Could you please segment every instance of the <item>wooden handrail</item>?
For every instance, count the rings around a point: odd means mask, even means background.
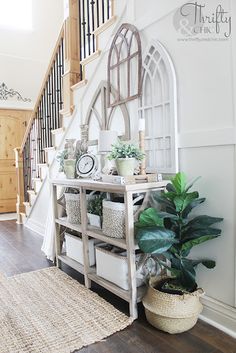
[[[37,110],[41,101],[42,96],[52,68],[57,54],[60,46],[61,41],[64,37],[65,33],[65,23],[64,21],[58,37],[49,65],[44,77],[43,83],[42,83],[36,103],[34,107],[34,109],[28,123],[23,139],[21,146],[20,152],[22,153],[28,136],[30,132],[31,127],[36,115]]]

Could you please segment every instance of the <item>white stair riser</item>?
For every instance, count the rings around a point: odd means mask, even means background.
[[[43,181],[47,176],[48,172],[48,166],[46,165],[44,166],[39,166],[39,169],[40,177]]]
[[[37,194],[29,194],[29,201],[31,207],[34,203],[37,197]]]
[[[31,207],[32,206],[28,205],[26,206],[25,204],[25,211],[26,217],[28,217],[30,213]]]
[[[103,51],[108,49],[108,44],[110,45],[111,42],[114,36],[113,33],[115,25],[116,27],[117,19],[112,25],[102,32],[98,34],[97,38],[96,38],[99,50]]]
[[[59,147],[63,138],[65,131],[60,131],[60,132],[53,134],[52,137],[53,144],[55,147]]]
[[[46,160],[47,164],[48,164],[50,165],[53,161],[56,155],[56,151],[54,150],[50,150],[46,151]]]
[[[34,183],[34,188],[36,195],[38,193],[42,185],[42,180],[35,180]]]
[[[69,125],[71,121],[71,117],[69,116],[70,117],[66,116],[63,116],[62,121],[62,125],[65,129],[66,130]]]

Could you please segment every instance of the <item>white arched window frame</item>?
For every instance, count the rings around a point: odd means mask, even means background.
[[[139,117],[145,119],[145,140],[146,162],[146,168],[147,172],[169,173],[176,173],[178,169],[177,126],[177,86],[175,69],[171,58],[169,54],[162,44],[158,41],[153,40],[149,45],[145,55],[144,54],[143,69],[142,95],[139,101]]]

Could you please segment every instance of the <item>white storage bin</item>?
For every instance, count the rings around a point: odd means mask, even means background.
[[[115,247],[114,246],[112,250],[108,250],[109,246],[106,244],[100,244],[95,247],[96,255],[96,269],[97,275],[109,281],[126,290],[130,289],[129,288],[128,273],[128,264],[126,255],[127,255],[126,251],[122,251],[118,253],[112,252],[115,249],[120,249]],[[144,281],[141,275],[140,277],[141,272],[140,270],[137,278],[136,276],[137,282],[137,287],[141,286]],[[139,260],[141,255],[136,255],[136,265]]]
[[[83,245],[82,240],[81,238],[68,233],[65,233],[66,251],[67,256],[83,265],[84,265],[83,250]],[[95,246],[95,240],[90,238],[89,243],[89,262],[90,266],[94,266],[95,264],[95,249],[94,244]]]

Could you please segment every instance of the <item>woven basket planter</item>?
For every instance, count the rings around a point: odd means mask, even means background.
[[[65,192],[66,208],[67,218],[69,223],[76,224],[80,224],[81,222],[80,203],[80,194],[66,193]]]
[[[146,317],[149,323],[158,329],[173,334],[180,333],[191,329],[196,323],[203,308],[202,304],[200,302],[199,297],[203,294],[203,290],[199,289],[192,293],[180,295],[176,294],[170,294],[162,292],[153,287],[168,277],[161,277],[158,279],[150,279],[148,290],[143,300],[143,304],[145,308]]]

